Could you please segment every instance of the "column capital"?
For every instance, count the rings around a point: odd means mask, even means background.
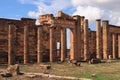
[[[96,19],[96,21],[101,21],[101,19]]]
[[[81,20],[82,19],[86,18],[84,16],[80,16]]]
[[[101,21],[104,23],[108,23],[110,21],[106,20]]]

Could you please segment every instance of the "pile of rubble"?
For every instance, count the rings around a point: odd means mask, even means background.
[[[15,76],[20,74],[19,67],[19,65],[17,64],[13,65],[9,65],[7,69],[6,70],[1,72],[0,75],[2,77],[10,77]]]

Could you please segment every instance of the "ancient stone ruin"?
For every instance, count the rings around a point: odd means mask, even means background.
[[[93,59],[94,58],[103,59],[107,59],[110,54],[113,59],[120,58],[120,27],[118,26],[112,25],[108,23],[110,22],[106,20],[102,21],[99,19],[96,20],[96,31],[94,31],[90,30],[88,20],[83,16],[77,16],[79,15],[71,16],[66,14],[61,11],[59,11],[57,17],[55,17],[51,14],[40,15],[39,17],[39,21],[40,25],[35,25],[36,20],[35,19],[25,18],[21,18],[21,20],[6,19],[0,18],[0,63],[6,63],[11,64],[20,63],[27,64],[25,63],[35,62],[39,63],[42,62],[47,61],[51,62],[61,60],[59,61],[63,61],[67,58],[73,59],[76,60],[85,60],[89,59],[92,54]],[[66,29],[70,29],[70,51],[68,50],[67,49]],[[60,45],[59,53],[58,54],[57,45],[57,41],[58,43],[59,41]]]

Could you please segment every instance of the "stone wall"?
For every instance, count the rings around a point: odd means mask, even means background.
[[[108,59],[108,55],[112,55],[112,58],[117,59],[115,58],[120,58],[120,28],[119,26],[111,25],[110,26],[109,21],[102,21],[102,25],[101,26],[101,21],[100,19],[96,20],[96,24],[97,30],[95,31],[90,30],[89,25],[89,21],[82,16],[71,16],[60,11],[59,10],[57,18],[56,16],[55,18],[52,14],[41,15],[39,18],[40,25],[35,25],[35,19],[25,18],[21,18],[21,20],[6,19],[0,18],[0,63],[5,62],[5,63],[10,62],[11,64],[11,61],[16,63],[19,62],[26,64],[28,62],[52,61],[51,62],[58,60],[64,61],[68,56],[71,59],[75,59],[77,60],[82,59],[86,60],[91,54],[95,53],[97,58],[104,59]],[[65,48],[67,47],[66,30],[68,27],[70,30],[70,51],[67,55],[66,53],[67,49]],[[60,44],[60,46],[59,55],[57,52],[57,42],[61,43]]]

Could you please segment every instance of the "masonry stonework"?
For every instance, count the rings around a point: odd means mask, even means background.
[[[113,59],[120,58],[120,27],[118,26],[113,25],[109,24],[109,21],[104,20],[103,22],[99,19],[96,20],[96,31],[91,30],[89,27],[89,22],[84,16],[80,16],[76,15],[75,16],[71,16],[62,12],[63,11],[58,11],[58,16],[54,17],[53,14],[49,14],[41,15],[39,17],[39,21],[40,25],[35,25],[36,20],[35,19],[25,18],[21,18],[21,20],[17,20],[0,18],[0,63],[6,63],[10,64],[21,63],[25,64],[30,63],[36,62],[39,63],[47,61],[51,62],[58,61],[64,61],[67,59],[66,58],[78,60],[88,60],[90,56],[94,54],[94,57],[101,59],[108,59],[108,56],[111,55]],[[70,49],[67,49],[67,36],[66,34],[68,28],[70,31]],[[57,43],[60,43],[59,49],[57,49]]]

